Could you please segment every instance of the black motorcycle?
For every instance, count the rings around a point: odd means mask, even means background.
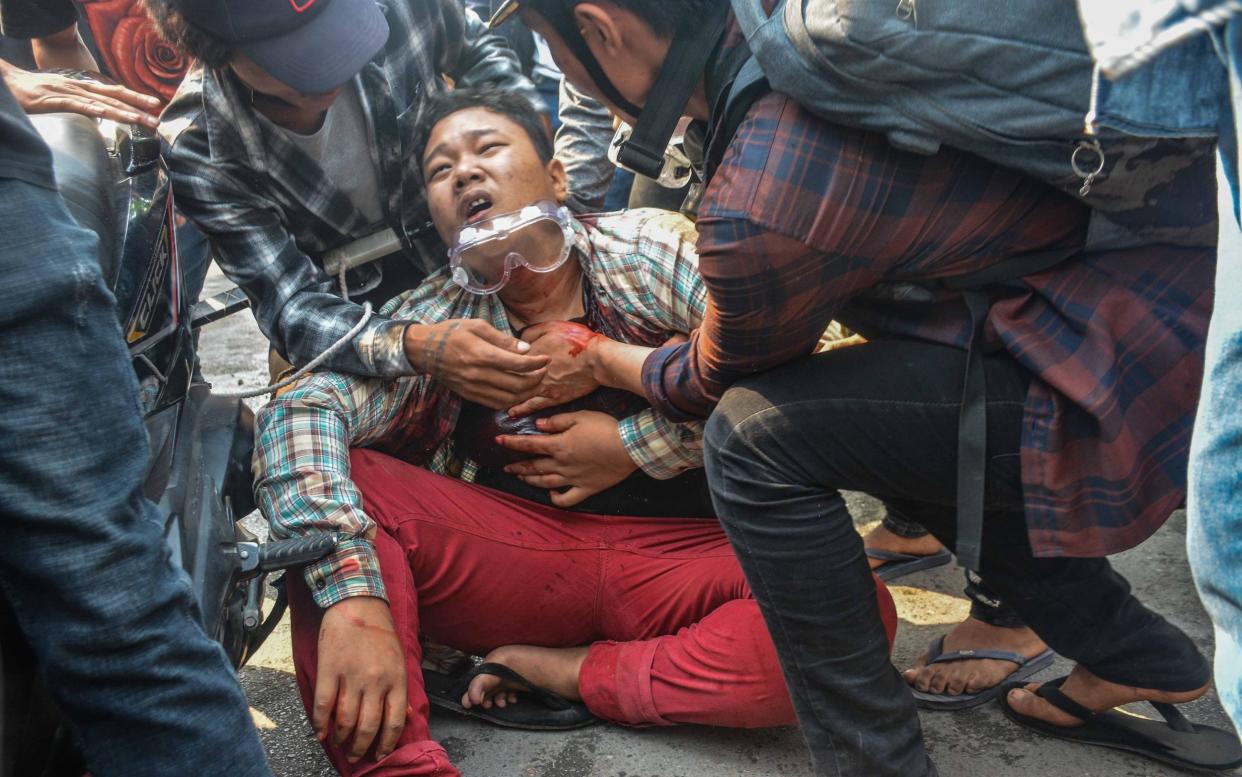
[[[282,587],[264,614],[266,575],[325,557],[341,538],[334,534],[262,544],[238,522],[254,509],[251,467],[253,413],[238,399],[212,395],[209,385],[195,379],[195,329],[245,307],[245,298],[236,292],[191,308],[183,292],[177,244],[178,226],[169,179],[160,156],[159,140],[149,130],[63,114],[32,119],[53,151],[56,178],[70,211],[80,224],[100,235],[100,263],[106,280],[116,296],[122,329],[139,383],[139,399],[150,440],[150,456],[144,494],[159,506],[173,560],[188,576],[198,600],[204,629],[221,644],[233,665],[240,668],[272,631],[286,609]],[[0,603],[0,777],[79,777],[85,770],[53,703],[36,679],[33,656],[4,601]]]

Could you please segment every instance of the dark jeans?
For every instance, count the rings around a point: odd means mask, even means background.
[[[0,588],[41,665],[41,676],[76,731],[92,774],[98,777],[163,777],[167,775],[256,776],[270,774],[243,695],[220,647],[203,633],[187,578],[171,564],[158,512],[140,493],[148,456],[148,440],[138,412],[136,380],[123,341],[113,299],[102,281],[94,235],[75,224],[54,192],[11,179],[0,179],[0,374],[0,511],[5,535],[0,547]]]
[[[874,494],[933,532],[947,547],[954,545],[957,421],[965,354],[957,349],[907,341],[881,341],[820,354],[744,381],[728,391],[707,426],[706,462],[715,504],[771,630],[794,702],[819,774],[912,777],[935,773],[924,751],[918,719],[907,687],[888,660],[876,604],[865,594],[872,586],[862,545],[838,488]],[[1187,636],[1133,598],[1128,583],[1102,558],[1033,558],[1022,513],[1019,447],[1028,374],[1005,355],[987,358],[988,458],[981,575],[1051,647],[1105,679],[1147,688],[1184,692],[1207,683],[1210,668]]]

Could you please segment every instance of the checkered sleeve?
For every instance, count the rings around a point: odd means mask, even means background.
[[[656,479],[669,479],[688,470],[703,467],[703,446],[702,441],[704,424],[700,422],[674,423],[656,411],[649,408],[619,421],[619,432],[624,446],[631,459],[646,474]]]
[[[212,161],[204,133],[184,133],[163,151],[170,169],[179,210],[195,223],[211,241],[217,263],[225,274],[246,292],[259,327],[278,352],[297,365],[306,364],[332,346],[359,321],[363,308],[336,295],[334,282],[299,248],[283,222],[280,209],[245,185],[246,172],[233,163]],[[401,343],[406,325],[375,315],[355,338],[351,347],[339,349],[322,367],[355,374],[390,377],[413,373]]]
[[[350,479],[349,448],[384,438],[421,378],[408,378],[392,381],[333,373],[320,373],[310,376],[265,406],[258,414],[254,465],[257,501],[277,538],[297,537],[319,532],[341,532],[351,537],[326,559],[308,566],[303,574],[317,603],[325,608],[352,596],[386,597],[373,547],[375,524],[363,511],[361,497]]]
[[[646,259],[638,271],[644,292],[643,305],[639,310],[652,324],[672,333],[689,334],[702,323],[707,305],[707,288],[700,273],[697,247],[698,233],[693,223],[681,214],[655,209],[644,209],[639,227],[636,254]]]
[[[608,292],[614,306],[625,309],[643,329],[687,335],[701,324],[706,306],[707,292],[699,273],[696,246],[697,234],[692,223],[679,214],[656,210],[637,210],[613,219],[616,233],[629,236],[633,242],[631,251],[605,252],[599,281]],[[647,474],[656,479],[669,479],[687,470],[703,466],[702,440],[703,422],[676,423],[658,411],[647,409],[619,422],[621,439],[632,460]]]

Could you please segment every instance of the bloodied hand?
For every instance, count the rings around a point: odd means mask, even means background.
[[[405,725],[407,714],[406,676],[404,654],[386,602],[366,595],[342,600],[326,610],[321,623],[317,650],[318,664],[312,712],[312,725],[319,741],[330,739],[345,749],[349,763],[355,763],[374,747],[374,758],[380,760],[392,752]]]
[[[522,339],[531,344],[530,356],[542,356],[549,361],[533,397],[511,408],[510,415],[522,416],[544,409],[564,404],[589,394],[601,386],[594,375],[592,352],[605,337],[580,324],[562,321],[551,321],[531,326],[522,332]]]
[[[526,400],[538,392],[547,358],[534,353],[534,348],[506,333],[501,332],[485,321],[474,319],[454,319],[435,324],[407,327],[403,343],[407,358],[415,369],[436,378],[449,389],[465,399],[493,409],[502,409]]]

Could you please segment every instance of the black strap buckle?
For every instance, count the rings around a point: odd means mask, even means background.
[[[657,149],[649,148],[634,141],[632,137],[620,146],[617,152],[617,162],[622,166],[650,178],[658,178],[664,164],[664,147]]]
[[[703,77],[708,62],[722,38],[730,7],[728,2],[720,2],[703,24],[683,29],[676,34],[647,101],[635,123],[630,137],[618,151],[618,161],[627,167],[649,178],[658,178],[664,163],[664,153],[693,90]]]

